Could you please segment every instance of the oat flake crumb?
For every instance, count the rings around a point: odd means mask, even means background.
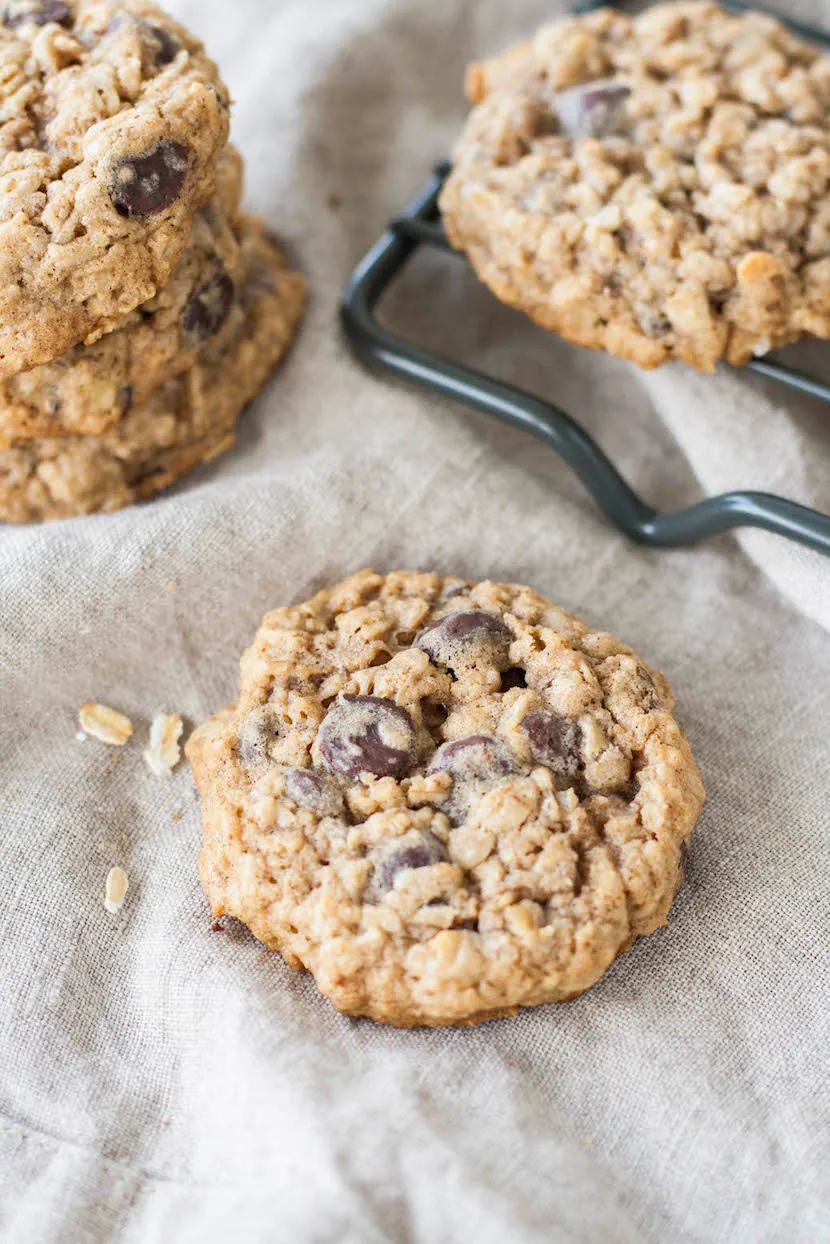
[[[182,717],[177,714],[157,714],[151,723],[149,745],[143,753],[146,762],[155,775],[161,777],[167,777],[180,759],[181,753],[179,742],[183,729]]]
[[[120,909],[124,901],[129,884],[128,876],[122,867],[113,867],[107,875],[104,903],[106,910],[112,914],[116,914]]]
[[[102,704],[87,702],[80,707],[78,714],[78,721],[84,732],[109,745],[122,746],[127,743],[133,733],[133,724],[126,716],[115,710]]]

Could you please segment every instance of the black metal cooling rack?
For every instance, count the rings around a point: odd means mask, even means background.
[[[575,473],[608,517],[624,533],[637,542],[660,548],[681,547],[736,527],[759,527],[830,555],[830,517],[775,494],[741,490],[715,496],[673,512],[659,512],[634,491],[594,439],[575,420],[553,403],[406,340],[382,327],[375,313],[378,302],[420,246],[439,248],[459,257],[450,247],[441,225],[437,202],[450,165],[442,164],[357,266],[344,293],[341,306],[342,323],[351,348],[364,363],[387,370],[528,431],[554,449]],[[754,359],[746,366],[754,372],[830,404],[830,385],[771,359]],[[830,46],[830,37],[800,23],[788,22],[799,34]],[[724,6],[742,10],[750,6],[731,0]],[[600,6],[591,2],[581,10]]]

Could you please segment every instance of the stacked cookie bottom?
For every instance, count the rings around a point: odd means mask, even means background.
[[[285,269],[283,257],[259,219],[240,210],[243,173],[240,156],[229,146],[220,159],[215,197],[195,215],[189,243],[166,285],[94,343],[76,347],[63,357],[0,381],[0,520],[10,522],[42,521],[117,509],[152,496],[201,463],[210,460],[231,446],[238,417],[262,386],[290,342],[305,302],[305,284],[300,276]]]

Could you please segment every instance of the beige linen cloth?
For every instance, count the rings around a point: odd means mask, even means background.
[[[643,551],[615,534],[556,456],[517,432],[358,368],[337,333],[337,297],[353,265],[448,148],[463,116],[462,68],[553,15],[546,0],[171,0],[170,7],[206,39],[235,93],[234,136],[248,160],[248,203],[271,220],[311,279],[311,312],[287,365],[247,415],[236,449],[153,503],[118,515],[0,533],[0,778],[0,1239],[18,1244],[200,1244],[213,1239],[256,1244],[514,1244],[809,1244],[830,1239],[828,1064],[830,1036],[829,562],[765,534],[724,537],[684,552]],[[623,639],[670,676],[710,797],[694,841],[691,876],[667,928],[634,947],[586,997],[471,1030],[400,1033],[337,1015],[313,988],[236,924],[215,932],[196,876],[200,808],[184,763],[167,782],[153,776],[140,755],[153,713],[178,710],[191,726],[234,697],[238,659],[264,611],[367,564],[524,580]],[[496,304],[455,257],[420,260],[388,305],[389,321],[560,401],[584,421],[654,503],[669,508],[728,487],[768,488],[829,508],[830,412],[736,371],[705,379],[677,366],[646,376],[623,364],[564,345]],[[75,738],[77,706],[91,697],[124,710],[136,723],[136,738],[122,751]],[[114,863],[127,868],[131,887],[120,915],[103,910],[104,877]],[[825,0],[811,14],[830,26]]]

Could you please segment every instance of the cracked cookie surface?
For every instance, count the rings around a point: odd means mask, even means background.
[[[245,280],[222,329],[220,349],[211,341],[197,362],[184,373],[163,384],[100,436],[70,436],[32,439],[0,452],[0,520],[12,522],[42,521],[116,509],[155,495],[188,471],[231,447],[238,417],[257,393],[291,341],[305,303],[305,281],[296,273],[285,270],[282,256],[257,217],[242,215],[239,231]]]
[[[663,925],[682,878],[682,856],[703,804],[703,788],[665,680],[609,635],[594,630],[526,587],[404,571],[383,576],[365,570],[300,605],[272,611],[243,659],[239,701],[197,730],[186,747],[203,803],[202,882],[216,916],[234,915],[293,966],[310,970],[321,990],[341,1011],[400,1026],[470,1024],[545,1002],[569,999],[591,986],[635,937]]]
[[[721,357],[737,365],[806,334],[830,338],[830,57],[795,37],[769,15],[730,15],[711,3],[659,4],[635,18],[607,9],[547,25],[529,42],[468,70],[467,90],[474,107],[459,143],[440,204],[449,236],[496,295],[567,339],[653,368],[674,358],[710,372]]]
[[[207,346],[220,352],[234,328],[233,307],[245,281],[239,208],[242,189],[242,160],[234,148],[228,146],[220,159],[216,196],[196,214],[187,246],[168,283],[151,299],[120,320],[117,327],[92,345],[75,347],[59,359],[0,381],[0,449],[36,437],[101,434],[149,397],[156,387],[188,370]]]
[[[213,194],[217,161],[228,134],[228,100],[216,68],[193,36],[147,0],[5,0],[0,9],[0,324],[0,378],[58,358],[81,341],[92,342],[167,281],[186,243],[195,211]]]

